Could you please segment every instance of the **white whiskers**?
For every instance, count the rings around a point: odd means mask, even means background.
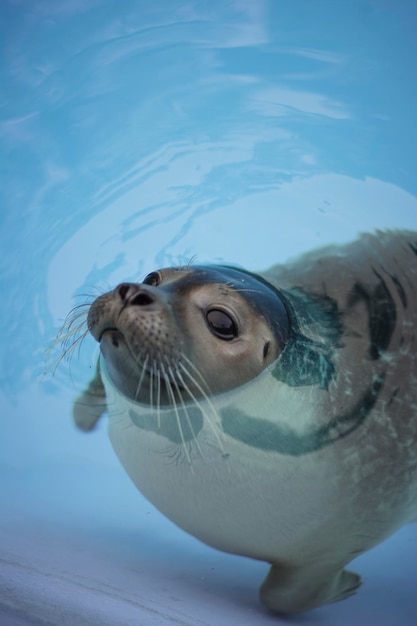
[[[131,396],[134,401],[148,405],[154,417],[154,430],[162,435],[167,423],[162,420],[162,412],[166,409],[171,410],[176,424],[180,445],[184,452],[187,462],[191,465],[191,454],[193,444],[199,453],[203,457],[203,451],[198,436],[200,427],[192,411],[197,409],[203,424],[205,421],[215,438],[216,444],[223,455],[227,456],[224,447],[222,437],[221,419],[213,403],[210,398],[211,392],[200,371],[183,353],[176,354],[174,358],[161,354],[151,356],[142,352],[135,359],[135,363],[138,379],[135,391]]]
[[[58,367],[63,360],[67,360],[70,362],[73,355],[76,349],[80,350],[82,344],[89,332],[87,326],[87,316],[90,303],[86,302],[75,306],[66,317],[55,339],[45,352],[48,358],[58,346],[60,349],[60,354],[47,368],[45,375],[51,372],[54,375]]]
[[[177,381],[172,370],[171,365],[169,365],[169,371],[170,375],[174,378],[175,382],[175,387],[183,410],[187,420],[187,422],[191,432],[201,456],[204,456],[200,445],[198,441],[186,406],[181,392]],[[184,384],[185,391],[190,395],[189,389]]]
[[[183,448],[188,462],[191,466],[191,460],[190,455],[188,449],[186,445],[183,428],[177,406],[177,403],[173,392],[172,387],[169,383],[166,371],[163,364],[161,362],[161,370],[165,380],[167,381],[167,390],[170,397],[172,406],[174,410]]]
[[[223,432],[220,427],[221,420],[215,407],[210,398],[209,391],[207,393],[204,389],[185,367],[180,361],[179,365],[184,373],[191,381],[200,393],[202,397],[207,403],[211,413],[212,418],[207,412],[201,404],[200,400],[196,396],[188,387],[180,373],[179,372],[180,380],[187,389],[187,392],[192,400],[200,409],[207,420],[208,425],[216,439],[219,446],[223,454],[227,454],[224,449],[223,442],[219,433]],[[184,355],[183,356],[184,360],[186,360],[188,365],[192,367],[197,374],[203,381],[203,385],[207,386],[201,374],[190,360]]]

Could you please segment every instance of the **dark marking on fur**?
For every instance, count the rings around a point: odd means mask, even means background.
[[[329,420],[327,424],[304,434],[299,434],[288,426],[283,426],[278,423],[250,416],[243,412],[227,408],[221,411],[222,425],[225,433],[249,446],[263,450],[291,456],[300,456],[314,452],[334,443],[356,431],[364,422],[367,416],[374,407],[384,383],[384,376],[375,377],[372,383],[350,410]]]
[[[368,287],[359,282],[355,283],[347,304],[348,308],[352,308],[356,306],[358,302],[363,301],[368,311],[368,330],[370,342],[369,354],[372,360],[376,360],[380,358],[382,352],[388,348],[395,328],[397,315],[395,303],[385,282],[377,271],[373,269],[374,274],[380,280],[372,292]]]
[[[417,242],[413,243],[409,242],[409,246],[413,253],[417,255]]]
[[[395,387],[388,402],[387,403],[387,408],[390,406],[397,396],[400,389],[399,387]]]
[[[335,349],[342,347],[341,339],[343,328],[336,301],[328,297],[309,293],[299,288],[294,288],[283,292],[282,296],[285,300],[286,307],[289,313],[291,330],[287,344],[273,371],[273,376],[278,380],[290,386],[318,385],[322,389],[328,389],[329,384],[335,377],[335,368],[331,358]]]
[[[404,308],[407,308],[408,302],[407,296],[403,287],[401,283],[395,275],[393,275],[389,274],[396,288],[402,304]]]
[[[203,428],[204,419],[202,411],[196,407],[187,407],[186,412],[183,407],[178,406],[177,409],[181,430],[177,421],[170,411],[166,416],[162,410],[159,415],[159,425],[155,415],[155,409],[150,410],[149,414],[145,415],[141,412],[137,412],[132,409],[129,410],[129,416],[135,425],[147,431],[151,431],[166,438],[177,445],[194,439]]]

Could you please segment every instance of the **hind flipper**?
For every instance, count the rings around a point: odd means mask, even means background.
[[[271,610],[282,613],[293,613],[306,611],[328,603],[336,602],[344,599],[355,593],[360,586],[361,582],[360,576],[342,568],[318,566],[293,567],[280,564],[273,564],[260,590],[261,601]]]

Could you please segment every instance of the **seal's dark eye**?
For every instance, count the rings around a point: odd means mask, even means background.
[[[147,275],[143,281],[143,285],[144,284],[152,286],[158,286],[160,283],[161,278],[159,272],[151,272],[151,273]]]
[[[223,340],[231,340],[237,336],[238,332],[237,325],[230,315],[219,309],[212,309],[207,311],[206,316],[207,323],[210,330],[215,336]]]

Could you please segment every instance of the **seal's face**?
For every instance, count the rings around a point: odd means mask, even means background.
[[[276,359],[285,345],[288,333],[288,316],[278,293],[271,287],[250,274],[236,269],[218,266],[210,267],[199,266],[191,268],[165,269],[149,274],[141,284],[122,283],[112,291],[100,296],[91,306],[88,317],[88,329],[99,343],[108,372],[116,387],[127,396],[139,402],[153,404],[175,404],[208,395],[220,393],[248,382]]]

